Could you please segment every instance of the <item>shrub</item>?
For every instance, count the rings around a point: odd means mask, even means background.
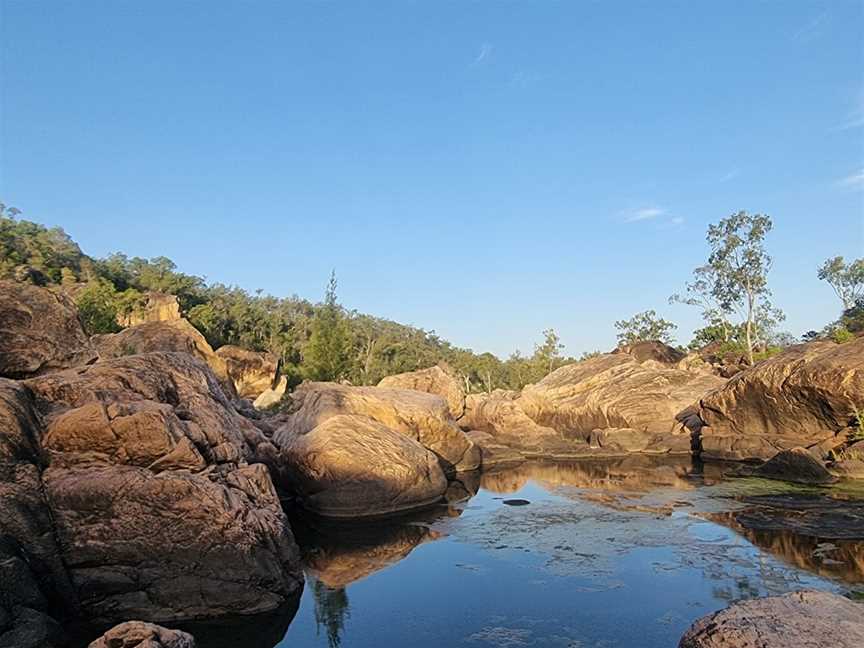
[[[838,344],[843,344],[849,342],[855,338],[854,334],[844,327],[839,327],[835,329],[831,336],[834,342]]]

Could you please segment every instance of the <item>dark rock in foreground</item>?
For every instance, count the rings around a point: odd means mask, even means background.
[[[153,624],[140,621],[130,621],[118,625],[106,632],[99,638],[89,644],[89,648],[196,648],[196,643],[193,636],[185,632],[169,629]]]
[[[864,605],[834,594],[812,591],[801,591],[785,595],[741,602],[699,620],[685,633],[679,644],[679,648],[796,648],[859,648],[864,644]]]
[[[743,467],[736,472],[736,476],[751,476],[810,485],[828,485],[838,480],[832,475],[823,464],[804,448],[792,448],[794,449],[781,451],[765,463],[755,468]]]

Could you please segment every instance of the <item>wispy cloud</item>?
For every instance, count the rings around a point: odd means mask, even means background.
[[[736,168],[731,170],[719,178],[718,183],[724,183],[730,181],[735,178],[740,174],[740,170]]]
[[[666,210],[655,206],[635,209],[624,212],[624,221],[628,223],[650,220],[654,219],[666,213]]]
[[[670,222],[672,225],[677,226],[681,225],[685,222],[684,218],[680,216],[676,216],[671,219]]]
[[[478,54],[474,59],[471,64],[472,68],[478,66],[482,64],[488,60],[493,50],[492,43],[485,42],[481,44],[480,50]]]
[[[824,32],[829,22],[830,16],[829,11],[823,11],[811,19],[806,23],[792,35],[793,40],[800,42],[810,42],[820,37]]]
[[[841,187],[855,189],[864,188],[864,169],[862,169],[848,176],[837,181],[836,184]]]

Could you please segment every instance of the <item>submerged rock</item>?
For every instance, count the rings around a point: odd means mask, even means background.
[[[425,369],[386,377],[378,383],[379,387],[403,389],[409,389],[438,395],[444,398],[454,419],[459,419],[464,413],[466,396],[463,384],[448,368],[439,365]]]
[[[827,340],[795,346],[738,374],[723,387],[706,394],[699,401],[699,415],[704,426],[700,429],[702,458],[731,460],[768,459],[780,451],[797,447],[814,447],[827,441],[843,441],[847,429],[864,399],[864,337],[839,345]]]
[[[196,643],[194,637],[188,633],[141,621],[129,621],[118,625],[104,633],[101,637],[90,643],[88,648],[196,648]]]
[[[680,640],[679,648],[806,648],[858,648],[864,644],[864,606],[832,593],[812,591],[800,591],[784,595],[740,602],[695,622]]]
[[[390,514],[424,507],[441,501],[447,486],[447,481],[436,456],[417,442],[370,418],[357,415],[338,415],[326,419],[308,432],[291,434],[281,442],[289,464],[289,480],[305,508],[321,515],[332,517],[357,517]]]
[[[794,449],[781,451],[765,463],[755,468],[745,467],[740,468],[735,474],[739,476],[752,476],[811,485],[823,485],[832,483],[837,480],[827,469],[822,462],[818,460],[807,450],[803,448],[792,448]]]
[[[97,356],[81,326],[75,304],[66,294],[26,284],[0,280],[0,376],[10,378],[21,379],[94,362]]]

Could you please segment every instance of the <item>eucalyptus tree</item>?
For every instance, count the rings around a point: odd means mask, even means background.
[[[827,260],[818,268],[817,275],[819,279],[827,282],[832,288],[842,303],[844,311],[854,307],[859,299],[864,298],[864,259],[857,259],[847,264],[841,255]]]

